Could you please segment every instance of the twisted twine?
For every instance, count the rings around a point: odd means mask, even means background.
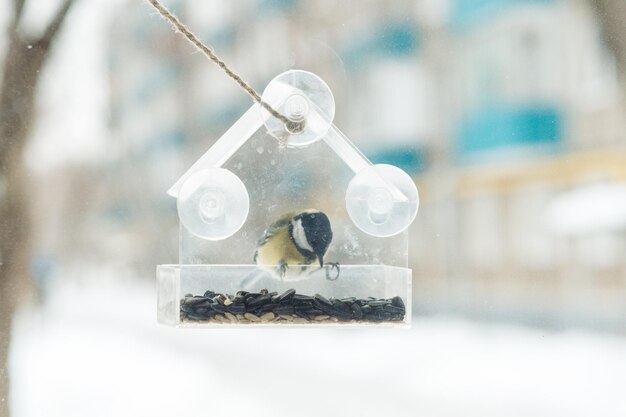
[[[280,113],[269,104],[263,100],[260,95],[222,60],[218,57],[212,49],[206,45],[187,27],[171,12],[157,0],[147,0],[159,13],[165,19],[170,22],[174,29],[182,34],[192,44],[208,58],[215,63],[262,107],[268,111],[271,115],[284,123],[288,131],[294,133],[302,130],[303,126],[301,123],[291,121],[285,116]],[[281,141],[281,146],[287,145]]]

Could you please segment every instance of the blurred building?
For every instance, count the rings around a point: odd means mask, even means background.
[[[412,232],[416,310],[424,313],[450,311],[487,318],[498,317],[554,325],[579,324],[626,329],[626,266],[624,225],[617,221],[603,225],[593,220],[601,217],[565,194],[586,187],[605,187],[603,207],[621,197],[613,185],[626,181],[626,132],[623,97],[619,98],[614,63],[602,42],[594,14],[586,0],[450,0],[333,2],[329,1],[268,0],[228,1],[170,1],[165,3],[249,82],[260,90],[274,76],[293,67],[309,70],[321,76],[332,88],[337,105],[336,123],[374,163],[393,163],[415,175],[423,202]],[[176,261],[177,218],[173,199],[164,194],[173,181],[249,107],[250,99],[210,61],[187,45],[148,5],[130,1],[111,29],[111,129],[115,139],[110,166],[111,181],[121,184],[106,215],[137,236],[138,251],[155,253],[155,262]],[[567,223],[559,210],[569,213],[585,212]]]
[[[427,249],[433,245],[425,240],[416,251],[417,268],[433,280],[420,291],[420,279],[416,283],[421,304],[437,309],[443,304],[451,309],[486,317],[501,317],[557,326],[576,324],[625,329],[626,265],[624,249],[626,210],[608,215],[622,217],[606,227],[604,207],[626,197],[615,185],[626,181],[626,136],[623,99],[619,97],[614,60],[602,44],[598,24],[587,1],[458,0],[451,2],[443,36],[440,27],[429,27],[431,33],[448,47],[443,70],[445,104],[440,109],[451,121],[438,133],[446,146],[440,154],[443,166],[423,176],[426,200],[415,233],[417,239],[436,241],[434,258]],[[591,202],[567,197],[576,190],[598,190],[590,193],[604,199]],[[437,291],[441,297],[430,298]]]

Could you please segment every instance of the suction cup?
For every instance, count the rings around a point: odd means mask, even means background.
[[[249,196],[244,184],[237,176],[228,170],[221,168],[213,168],[200,170],[193,174],[183,183],[178,196],[177,205],[179,217],[183,225],[194,235],[209,240],[220,240],[228,238],[238,231],[246,220],[249,210]]]
[[[391,165],[380,164],[370,166],[360,171],[350,182],[346,194],[346,207],[349,215],[354,224],[364,232],[377,237],[387,237],[395,235],[407,229],[414,219],[419,208],[419,198],[416,186],[408,174],[396,167]]]
[[[280,120],[270,115],[268,111],[262,108],[265,126],[271,135],[281,140],[286,140],[289,147],[298,147],[308,145],[322,138],[327,132],[332,124],[335,112],[335,102],[331,91],[327,84],[320,78],[312,73],[300,70],[292,70],[283,73],[272,80],[265,89],[262,98],[279,112],[288,118],[292,122],[286,125]]]

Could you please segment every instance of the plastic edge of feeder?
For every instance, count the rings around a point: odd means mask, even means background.
[[[167,192],[172,197],[177,198],[184,182],[192,175],[202,169],[220,167],[249,140],[251,136],[263,126],[267,118],[272,117],[271,114],[261,107],[258,103],[254,103],[192,166],[183,175]],[[267,98],[270,105],[275,106],[287,98],[291,94],[293,94],[299,90],[285,85],[281,85],[282,89],[276,90],[280,93]]]
[[[224,163],[263,125],[263,120],[259,116],[259,112],[260,106],[255,103],[215,142],[203,156],[198,159],[168,191],[169,196],[177,198],[183,184],[190,176],[204,168],[220,167]]]

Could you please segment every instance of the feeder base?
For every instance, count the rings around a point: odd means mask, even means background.
[[[160,323],[180,327],[210,327],[239,326],[243,327],[278,326],[325,327],[329,326],[370,327],[409,327],[411,320],[411,269],[380,265],[341,265],[341,275],[335,280],[329,280],[323,270],[317,271],[298,281],[283,281],[254,265],[159,265],[157,269],[157,316]]]

